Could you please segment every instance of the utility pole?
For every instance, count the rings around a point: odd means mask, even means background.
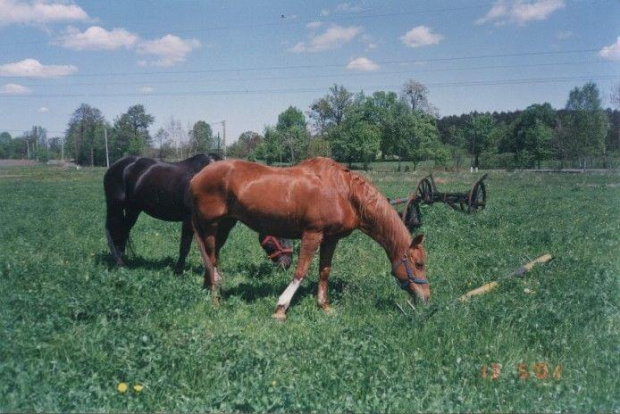
[[[106,165],[108,169],[110,165],[109,162],[109,158],[108,145],[107,132],[107,128],[104,128],[105,149],[106,153]]]
[[[226,121],[224,120],[222,121],[223,133],[223,154],[224,154],[223,158],[226,159]]]

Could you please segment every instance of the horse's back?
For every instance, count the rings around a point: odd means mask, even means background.
[[[337,164],[327,159],[320,159],[285,168],[279,168],[238,160],[219,162],[209,165],[193,178],[190,185],[190,190],[194,198],[194,205],[205,219],[215,219],[225,216],[233,216],[255,230],[284,237],[299,238],[304,229],[314,226],[334,228],[350,225],[346,217],[351,211],[345,187],[338,183],[326,179],[330,172],[326,170]]]

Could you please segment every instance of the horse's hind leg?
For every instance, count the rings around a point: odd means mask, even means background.
[[[182,228],[180,244],[179,258],[175,266],[174,273],[179,276],[182,274],[185,263],[191,244],[193,234],[193,230],[191,220],[185,220],[182,224]]]
[[[124,221],[121,230],[121,234],[120,243],[117,245],[121,254],[124,255],[129,238],[131,229],[135,224],[140,214],[140,210],[126,209],[125,214]]]
[[[322,235],[321,233],[313,233],[307,232],[303,234],[299,254],[297,267],[295,271],[293,280],[279,298],[275,313],[273,315],[274,318],[280,321],[284,321],[286,318],[286,312],[294,295],[303,281],[307,274],[309,266],[318,248],[321,243]]]
[[[215,260],[213,263],[216,270],[219,263],[219,254],[221,249],[226,242],[231,230],[233,229],[237,222],[237,220],[228,218],[228,219],[221,220],[218,224],[218,228],[217,233],[215,249]]]
[[[124,266],[123,259],[124,248],[122,248],[124,241],[125,217],[123,205],[120,201],[108,200],[107,203],[106,220],[105,227],[108,246],[115,262],[118,266]]]
[[[213,223],[202,227],[194,220],[193,224],[194,228],[194,235],[202,257],[205,269],[203,287],[205,289],[210,287],[213,293],[215,303],[218,304],[218,287],[221,279],[214,266],[215,258],[215,248],[217,229],[217,224]]]
[[[320,308],[330,313],[330,309],[328,301],[328,281],[331,270],[331,264],[334,252],[338,242],[338,240],[331,240],[322,242],[320,249],[319,279],[317,295],[317,303]]]
[[[106,227],[106,233],[108,245],[110,251],[115,262],[117,266],[123,266],[124,264],[122,257],[115,245],[109,229],[109,228]]]

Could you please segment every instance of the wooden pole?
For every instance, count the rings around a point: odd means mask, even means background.
[[[513,273],[505,278],[508,279],[516,276],[517,277],[521,276],[528,272],[537,264],[543,264],[547,263],[552,260],[552,256],[550,254],[546,254],[518,268]],[[477,296],[491,291],[499,285],[499,281],[493,281],[468,292],[459,298],[460,302],[464,303],[468,301],[472,296]]]
[[[106,161],[106,165],[108,169],[109,167],[109,156],[108,145],[107,132],[107,128],[104,128],[104,137],[105,143]]]

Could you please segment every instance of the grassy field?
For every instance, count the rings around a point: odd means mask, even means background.
[[[142,215],[132,234],[135,254],[125,269],[111,268],[103,229],[104,205],[101,169],[64,170],[50,167],[0,168],[0,411],[91,412],[199,411],[204,412],[260,411],[279,412],[494,412],[620,411],[619,297],[620,251],[620,175],[492,173],[488,181],[488,208],[476,215],[464,215],[441,204],[423,208],[423,232],[427,235],[428,273],[433,292],[432,306],[403,314],[408,299],[391,277],[384,251],[359,231],[339,243],[329,288],[334,314],[326,315],[315,306],[316,262],[282,325],[271,318],[278,296],[289,282],[293,272],[274,269],[260,250],[256,235],[239,224],[222,253],[225,298],[217,309],[201,286],[202,265],[196,248],[191,251],[183,280],[172,276],[181,225],[161,222]],[[452,303],[457,296],[506,274],[546,252],[556,259],[521,278],[501,283],[497,290],[460,306]],[[374,172],[369,177],[390,198],[410,193],[423,173],[393,174]],[[438,174],[440,190],[461,191],[473,184],[476,174]],[[127,392],[119,392],[120,383],[128,384]]]

